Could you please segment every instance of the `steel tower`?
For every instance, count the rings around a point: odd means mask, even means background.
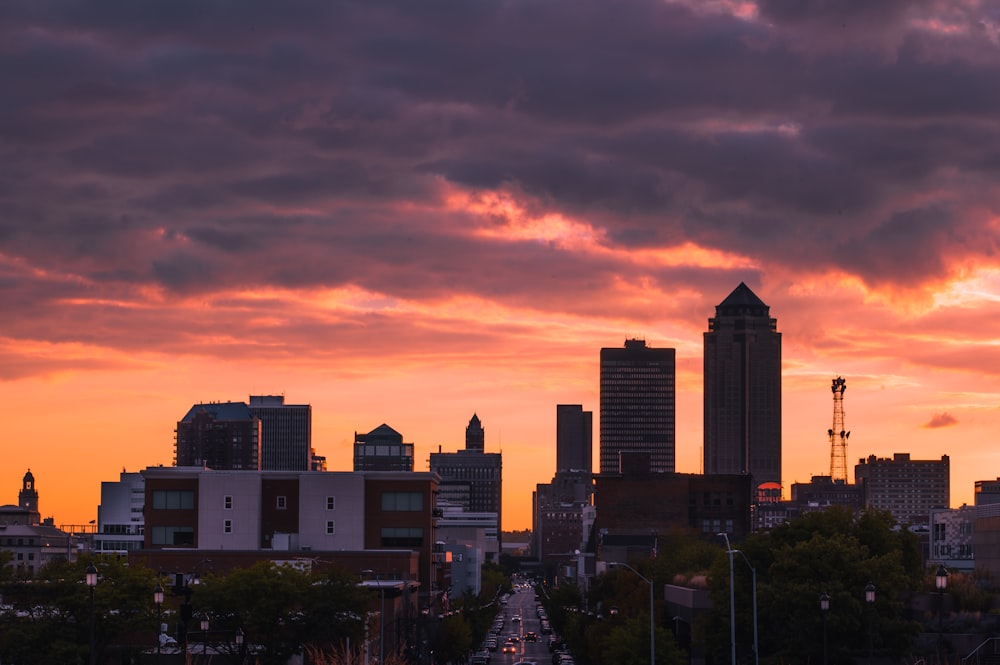
[[[839,376],[832,381],[833,405],[833,426],[828,431],[831,449],[831,480],[835,482],[840,481],[847,484],[846,451],[850,432],[845,430],[844,422],[843,395],[846,390],[846,380]]]

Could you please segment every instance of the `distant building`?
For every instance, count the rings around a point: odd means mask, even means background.
[[[240,402],[195,404],[176,426],[175,467],[206,467],[218,470],[260,470],[260,454],[261,420],[251,413],[246,403]]]
[[[285,404],[284,396],[276,395],[255,396],[250,395],[249,412],[261,420],[260,454],[262,470],[310,470],[312,466],[311,423],[311,405]]]
[[[402,435],[387,425],[383,424],[366,434],[355,433],[354,450],[354,471],[413,471],[414,453],[414,447],[412,443],[404,443]]]
[[[143,475],[138,472],[129,473],[123,470],[117,482],[101,482],[101,502],[98,508],[97,528],[93,538],[93,549],[96,554],[106,554],[123,555],[142,548],[144,539],[144,525],[145,483]]]
[[[654,546],[656,534],[688,529],[706,539],[714,539],[718,533],[725,532],[736,542],[745,538],[751,530],[751,509],[753,493],[749,476],[724,474],[659,474],[646,471],[649,463],[623,454],[623,471],[619,474],[600,474],[596,476],[595,506],[597,515],[594,528],[601,540],[607,536],[644,536],[650,548]]]
[[[985,480],[975,481],[974,486],[974,503],[976,506],[1000,503],[1000,477],[995,480]]]
[[[557,412],[556,443],[556,472],[565,471],[584,471],[588,474],[592,472],[593,462],[592,453],[593,431],[593,413],[589,411],[583,411],[582,405],[572,404],[560,404],[556,406]]]
[[[494,555],[498,556],[502,539],[501,533],[502,517],[502,454],[485,452],[485,432],[479,417],[474,413],[466,429],[466,449],[450,453],[439,451],[429,455],[429,469],[440,476],[440,493],[454,505],[459,505],[469,513],[487,513],[495,516],[495,522],[489,529],[497,539],[498,546],[495,551],[491,547],[486,556],[492,561]]]
[[[22,487],[18,495],[18,505],[7,504],[0,506],[0,524],[35,525],[40,524],[40,514],[38,510],[38,496],[33,475],[29,469],[22,478]]]
[[[874,455],[859,460],[855,468],[856,483],[861,486],[866,507],[889,511],[900,524],[915,524],[928,525],[931,510],[950,508],[950,461],[948,455],[943,455],[940,460],[913,460],[908,453],[895,453],[892,458],[878,458]]]
[[[11,560],[7,565],[14,570],[15,575],[22,578],[31,578],[44,566],[55,561],[71,559],[74,555],[70,535],[53,526],[52,519],[48,517],[42,524],[38,510],[38,495],[33,474],[29,468],[22,480],[22,487],[18,494],[19,506],[7,505],[0,506],[0,551],[10,552]]]
[[[770,482],[781,484],[781,335],[777,330],[776,319],[770,317],[769,308],[743,282],[717,307],[715,316],[709,319],[709,330],[704,333],[704,474],[742,474],[751,476],[755,486]]]
[[[975,569],[974,530],[976,507],[964,505],[956,509],[947,509],[931,510],[929,518],[929,546],[925,557],[929,565],[944,564],[949,570],[963,570],[969,572]]]
[[[812,476],[810,483],[793,483],[791,487],[791,501],[796,504],[799,513],[819,511],[832,506],[843,506],[859,511],[865,507],[862,486],[839,481],[834,481],[831,476],[826,475]]]
[[[620,472],[620,455],[625,452],[647,452],[652,471],[668,473],[675,471],[675,350],[671,348],[650,348],[642,339],[627,339],[623,348],[601,348],[600,356],[600,472],[613,474]]]

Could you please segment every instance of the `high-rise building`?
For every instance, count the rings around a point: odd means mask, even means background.
[[[383,424],[366,434],[355,433],[354,452],[354,471],[413,471],[414,449],[412,443],[404,443],[402,435],[387,425]]]
[[[284,396],[278,395],[255,396],[250,395],[249,412],[260,419],[261,423],[260,453],[262,470],[282,470],[303,471],[312,469],[311,426],[311,406],[284,404]]]
[[[895,453],[892,458],[878,458],[874,455],[859,460],[855,468],[856,483],[861,486],[866,507],[890,512],[900,524],[928,524],[931,512],[936,509],[946,509],[950,507],[950,460],[946,454],[938,460],[913,460],[908,453]]]
[[[495,515],[497,542],[501,541],[502,507],[502,454],[485,452],[485,432],[478,417],[475,413],[466,429],[466,449],[453,452],[443,452],[431,453],[429,459],[429,470],[441,476],[439,491],[442,497],[446,497],[470,513],[491,513]]]
[[[582,405],[560,404],[557,407],[557,458],[556,471],[583,471],[589,474],[592,470],[592,411],[583,411]]]
[[[251,413],[245,402],[227,402],[221,403],[195,404],[176,426],[175,466],[200,466],[218,470],[260,470],[259,446],[261,435],[261,420]]]
[[[648,452],[650,457],[651,472],[675,472],[675,348],[650,348],[642,339],[627,339],[623,348],[602,348],[600,352],[600,473],[618,473],[620,469],[620,455],[624,452]]]
[[[715,317],[709,319],[709,330],[704,335],[704,474],[750,474],[754,488],[767,483],[781,483],[781,335],[777,330],[776,319],[769,316],[769,308],[742,281],[716,309]]]

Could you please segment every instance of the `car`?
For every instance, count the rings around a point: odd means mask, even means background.
[[[506,654],[507,652],[512,654],[516,653],[516,647],[513,642],[509,641],[504,643],[502,649],[502,653]]]
[[[537,642],[538,636],[536,632],[532,631],[525,632],[524,638],[525,642]]]

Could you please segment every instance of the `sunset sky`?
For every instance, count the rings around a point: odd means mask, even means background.
[[[919,460],[951,455],[951,504],[972,503],[973,481],[1000,477],[1000,3],[994,0],[759,0],[435,0],[284,2],[11,0],[0,4],[0,395],[3,410],[0,503],[15,503],[26,469],[35,474],[42,514],[65,526],[95,520],[101,481],[172,460],[175,424],[194,403],[276,393],[313,407],[313,445],[332,470],[350,470],[353,435],[387,423],[416,446],[417,470],[426,470],[429,452],[458,450],[473,412],[484,422],[487,451],[504,453],[504,529],[530,528],[531,490],[554,473],[556,404],[574,402],[595,413],[594,453],[597,458],[599,350],[641,336],[651,346],[677,348],[677,471],[701,471],[703,334],[716,306],[743,280],[769,305],[783,336],[783,474],[786,486],[830,471],[831,379],[845,376],[849,480],[859,457],[907,452]]]

